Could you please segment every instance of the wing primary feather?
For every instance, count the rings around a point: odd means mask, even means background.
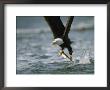
[[[72,21],[73,23],[74,16],[70,16],[69,18],[68,16],[68,20],[64,31],[63,38],[68,35],[69,32],[71,27]]]

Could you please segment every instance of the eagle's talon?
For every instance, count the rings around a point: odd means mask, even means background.
[[[61,55],[65,55],[66,58],[70,59],[71,62],[72,60],[72,55],[69,56],[66,54],[65,53],[63,50],[60,50],[59,53],[60,57]]]

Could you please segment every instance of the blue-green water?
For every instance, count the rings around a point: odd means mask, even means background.
[[[51,32],[46,26],[41,29],[37,28],[17,28],[17,50],[16,48],[17,57],[16,61],[17,61],[16,69],[16,73],[19,74],[94,74],[94,35],[93,24],[89,23],[88,24],[88,19],[89,18],[83,19],[81,23],[80,22],[82,18],[81,16],[78,20],[75,21],[78,23],[73,23],[73,26],[71,26],[76,28],[72,28],[71,32],[69,34],[70,39],[73,41],[74,41],[71,46],[72,46],[74,52],[73,55],[73,61],[70,61],[61,57],[58,55],[59,47],[52,46],[53,37]],[[82,24],[83,20],[84,20],[85,23]],[[41,23],[41,25],[39,27],[43,25]],[[77,25],[77,27],[74,26]]]

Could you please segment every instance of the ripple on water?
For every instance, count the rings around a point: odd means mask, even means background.
[[[72,42],[73,41],[75,42],[72,45],[72,46],[74,50],[74,55],[75,63],[68,60],[62,58],[58,56],[58,53],[57,53],[59,49],[58,50],[52,46],[50,45],[51,37],[48,37],[52,34],[48,33],[48,34],[44,39],[43,35],[41,38],[41,35],[36,33],[35,35],[31,34],[31,37],[29,33],[28,35],[24,34],[22,35],[23,37],[19,36],[22,38],[18,38],[17,45],[17,74],[93,74],[94,72],[94,49],[93,44],[94,46],[93,39],[93,33],[89,33],[89,30],[88,33],[82,32],[84,33],[76,32],[72,31],[70,34]],[[93,57],[88,61],[86,61],[90,58],[88,57]],[[87,52],[84,52],[85,49]],[[87,55],[88,52],[90,55]],[[49,40],[47,39],[46,38],[49,38]],[[88,36],[92,35],[91,36],[91,37]],[[87,58],[85,57],[86,55],[87,57]],[[87,62],[91,61],[90,62],[90,63]],[[90,48],[92,49],[89,49]],[[84,53],[86,54],[83,54]]]
[[[38,57],[41,59],[47,59],[51,57],[52,56],[46,55],[42,55]]]

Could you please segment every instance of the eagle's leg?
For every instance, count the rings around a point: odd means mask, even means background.
[[[60,45],[61,49],[60,52],[60,56],[62,52],[64,54],[68,57],[64,52],[64,48],[66,47],[68,50],[70,56],[69,57],[69,58],[72,62],[72,55],[73,51],[71,46],[69,45],[71,44],[64,44]],[[67,46],[65,46],[65,45],[66,45]]]
[[[71,46],[69,46],[68,49],[70,55],[70,59],[72,62],[72,55],[73,51]]]

